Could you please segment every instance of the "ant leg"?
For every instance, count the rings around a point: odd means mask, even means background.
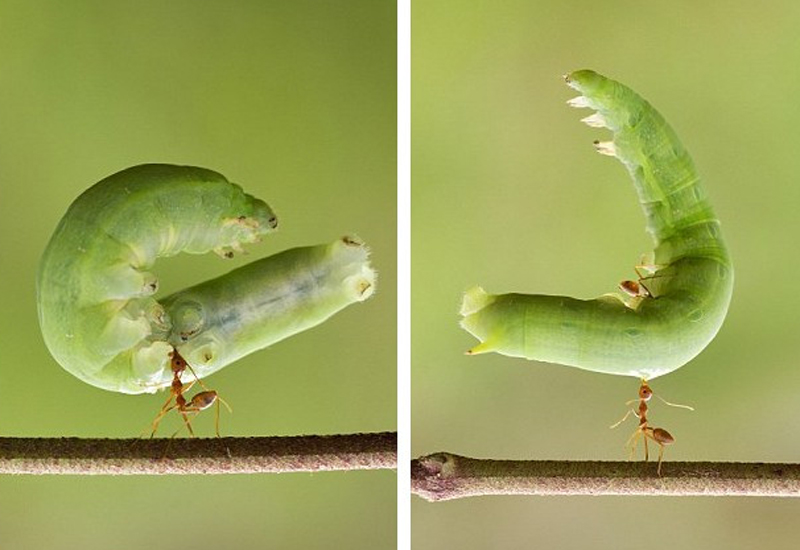
[[[184,423],[187,428],[191,438],[195,437],[195,435],[193,429],[192,429],[190,420],[189,420],[187,412],[185,410],[181,410],[181,416],[183,417]]]
[[[165,401],[160,410],[164,411],[169,409],[170,404],[174,397],[174,396],[171,391],[170,394],[167,400]]]
[[[659,478],[661,475],[661,468],[663,457],[665,444],[660,439],[659,433],[657,435],[654,428],[645,433],[645,446],[647,443],[647,439],[651,439],[659,446],[659,450],[657,471]]]
[[[658,471],[659,477],[661,474],[661,465],[663,457],[664,451],[664,446],[674,443],[674,439],[672,435],[667,431],[662,428],[655,428],[652,432],[651,436],[654,441],[660,446]]]
[[[220,402],[225,406],[229,413],[231,413],[233,412],[231,406],[223,399],[217,394],[217,400]]]
[[[640,264],[635,266],[634,265],[634,270],[640,280],[643,279],[651,278],[653,273],[654,273],[665,266],[654,265],[650,264]]]
[[[217,437],[221,437],[220,434],[219,428],[220,406],[221,402],[231,414],[232,413],[232,409],[228,403],[218,395],[216,397],[216,433]]]
[[[633,460],[637,446],[638,446],[638,441],[642,434],[641,429],[637,428],[626,443],[626,447],[629,448],[629,461]]]
[[[644,441],[645,457],[645,461],[648,462],[649,460],[649,454],[648,441],[649,437],[646,431],[642,433],[644,433]]]
[[[633,267],[640,279],[644,277],[641,271],[645,271],[651,274],[656,273],[657,271],[667,267],[665,264],[656,264],[652,253],[645,253],[640,256],[639,263]]]
[[[661,443],[659,443],[660,448],[659,452],[658,463],[657,472],[659,477],[661,477],[661,470],[662,462],[664,451],[664,445]]]
[[[195,435],[191,426],[191,421],[188,417],[189,413],[193,412],[190,408],[185,408],[179,412],[183,418],[184,424],[188,430],[190,437],[194,438]],[[175,438],[175,436],[179,434],[182,428],[180,427],[172,434],[171,438]]]
[[[217,400],[215,410],[215,429],[216,435],[219,439],[220,437],[219,423],[220,415],[220,405],[219,398],[217,398]]]
[[[192,397],[190,404],[185,410],[190,411],[197,414],[215,404],[215,429],[217,437],[221,437],[219,428],[220,410],[220,402],[231,412],[233,411],[225,400],[221,398],[217,392],[212,390],[208,390],[199,393]]]
[[[165,414],[175,406],[170,406],[174,396],[171,392],[168,398],[161,407],[159,412],[154,420],[152,424],[152,431],[151,438],[155,433],[158,425]]]
[[[151,439],[155,435],[158,425],[165,415],[170,411],[177,408],[181,413],[189,431],[191,437],[195,437],[191,427],[190,422],[185,413],[186,409],[185,402],[182,397],[184,392],[189,391],[194,384],[194,380],[182,386],[179,393],[175,394],[173,391],[154,422],[154,427],[151,435]],[[175,405],[167,406],[172,400],[175,399]],[[173,437],[178,433],[177,431],[171,436]]]
[[[620,425],[632,414],[638,418],[638,414],[632,409],[631,409],[627,411],[627,412],[623,417],[622,419],[610,426],[610,429],[614,429]]]
[[[660,274],[656,273],[654,274],[641,277],[638,279],[638,283],[644,290],[649,297],[654,297],[651,288],[650,289],[651,282],[656,282],[657,279],[662,279],[675,276],[668,273],[664,273]],[[660,269],[666,266],[644,266],[647,267],[654,267]]]
[[[187,367],[195,378],[195,380],[191,383],[197,382],[205,392],[209,392],[214,391],[216,404],[215,417],[215,431],[217,438],[221,437],[219,428],[220,410],[220,402],[222,402],[230,413],[232,410],[228,403],[219,396],[216,391],[210,390],[199,378],[191,366],[187,363]],[[198,408],[197,412],[204,409]]]
[[[173,399],[170,396],[170,400],[165,405],[156,417],[152,423],[151,428],[151,433],[150,438],[152,439],[155,435],[157,431],[159,425],[161,421],[168,412],[177,407],[177,405],[173,405],[168,407],[166,405]]]

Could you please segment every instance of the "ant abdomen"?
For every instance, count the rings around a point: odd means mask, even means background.
[[[660,428],[654,428],[652,434],[654,440],[658,443],[664,445],[668,445],[674,443],[674,439],[672,435],[664,429]]]
[[[199,411],[205,410],[216,402],[218,398],[217,392],[213,390],[208,390],[206,391],[200,392],[193,396],[191,400],[191,406]]]

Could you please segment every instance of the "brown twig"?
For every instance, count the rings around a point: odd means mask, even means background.
[[[397,436],[395,432],[319,436],[226,438],[125,439],[37,438],[0,438],[0,474],[153,475],[310,472],[348,470],[395,469],[397,459]]]
[[[640,495],[800,497],[800,464],[703,462],[663,462],[661,478],[657,475],[656,464],[652,462],[541,461],[484,460],[465,457],[449,453],[435,453],[411,461],[411,492],[429,501],[437,501],[485,495]]]

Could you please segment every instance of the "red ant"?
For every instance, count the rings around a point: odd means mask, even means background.
[[[191,437],[195,435],[188,415],[198,413],[217,403],[215,424],[217,437],[220,437],[219,426],[219,403],[224,404],[228,411],[232,412],[231,408],[218,394],[215,390],[209,390],[200,380],[192,368],[175,348],[170,354],[171,360],[170,364],[173,375],[173,379],[170,388],[170,396],[164,404],[152,424],[151,438],[154,436],[163,417],[171,410],[177,409],[182,417]],[[196,394],[187,402],[184,393],[189,391],[196,382],[205,390]],[[194,376],[194,380],[186,384],[182,384],[181,377],[186,369]]]
[[[618,288],[633,298],[649,298],[654,296],[643,282],[658,277],[652,274],[657,270],[659,266],[642,264],[634,267],[637,277],[637,281],[627,280],[620,282]],[[649,275],[644,274],[643,271],[652,273]]]
[[[637,283],[637,281],[627,280],[620,282],[619,289],[623,291],[630,296],[634,298],[645,297],[652,297],[650,292],[640,279]]]
[[[649,426],[647,418],[647,403],[654,394],[648,385],[646,380],[642,379],[638,398],[627,402],[626,405],[630,405],[639,401],[638,412],[631,408],[622,419],[611,426],[612,429],[616,428],[632,414],[639,419],[639,425],[625,445],[630,448],[630,455],[629,460],[633,458],[640,438],[644,437],[645,461],[649,460],[648,438],[659,444],[658,475],[661,476],[661,467],[665,446],[674,443],[674,438],[669,432],[662,428],[654,428]],[[692,410],[690,406],[671,403],[658,396],[661,401],[670,406]]]
[[[619,283],[618,288],[624,292],[634,300],[633,304],[638,303],[638,299],[645,298],[654,298],[653,292],[645,285],[645,281],[650,281],[667,276],[657,272],[667,266],[653,264],[646,262],[647,258],[643,256],[640,261],[640,264],[634,267],[637,277],[637,281],[626,280]]]

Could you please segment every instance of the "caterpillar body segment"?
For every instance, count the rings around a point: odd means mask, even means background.
[[[619,158],[630,174],[655,245],[647,275],[638,281],[648,290],[635,298],[610,294],[590,301],[560,296],[517,294],[490,295],[478,287],[467,291],[461,308],[462,326],[481,341],[469,353],[497,352],[501,354],[567,365],[593,371],[651,379],[676,370],[700,353],[716,335],[727,313],[733,287],[733,267],[717,219],[689,155],[665,120],[652,106],[626,86],[585,69],[566,76],[567,84],[582,94],[568,103],[574,107],[595,109],[595,113],[583,119],[589,126],[608,128],[614,139],[595,143],[598,152]]]
[[[375,282],[364,246],[359,243],[360,253],[342,254],[340,244],[284,252],[280,257],[267,258],[162,300],[155,299],[159,281],[153,270],[156,259],[184,252],[195,254],[214,252],[226,258],[278,228],[277,216],[265,202],[250,195],[218,173],[203,168],[162,164],[147,164],[129,168],[101,180],[77,198],[60,221],[41,259],[37,282],[38,313],[44,341],[55,359],[69,372],[88,383],[104,389],[126,393],[154,392],[171,384],[173,376],[169,361],[175,350],[191,362],[210,354],[214,357],[194,365],[198,376],[206,376],[248,353],[323,321],[342,308],[369,295],[369,290],[356,297],[350,290],[350,276]],[[258,284],[269,284],[271,298],[283,304],[276,324],[270,316],[257,316],[267,310],[251,307],[257,293],[265,291]],[[200,340],[219,342],[196,353]],[[216,307],[226,307],[227,317],[211,316]],[[184,307],[186,293],[191,293],[195,309]],[[219,325],[238,326],[236,331],[217,330]],[[305,268],[318,275],[311,286]],[[338,285],[347,288],[337,293],[329,288]],[[307,293],[295,291],[302,284]],[[253,324],[252,334],[243,330]],[[241,345],[234,338],[243,338]]]

